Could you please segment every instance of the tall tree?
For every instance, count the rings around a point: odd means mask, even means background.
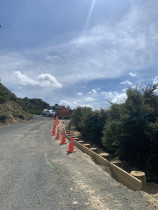
[[[117,104],[111,104],[110,112],[110,116],[104,128],[102,141],[105,146],[113,155],[118,157],[129,161],[136,166],[145,170],[151,171],[152,161],[153,161],[152,156],[157,157],[158,152],[157,147],[157,131],[158,103],[158,96],[156,95],[157,85],[150,85],[145,88],[137,87],[133,89],[129,88],[127,91],[127,99],[124,104],[119,105]]]

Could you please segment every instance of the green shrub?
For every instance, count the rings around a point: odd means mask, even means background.
[[[9,120],[9,116],[10,117],[8,113],[3,113],[5,114],[0,114],[0,121],[3,122],[5,122],[8,118]]]
[[[91,108],[87,107],[77,107],[73,112],[71,116],[71,119],[76,128],[81,134],[82,138],[85,140],[89,140],[96,145],[103,147],[102,143],[101,138],[102,140],[102,131],[106,121],[108,113],[103,109],[97,110],[92,110]]]
[[[14,115],[13,116],[16,118],[18,117],[18,113],[16,112],[12,114]]]
[[[25,119],[25,116],[23,114],[19,113],[18,116],[19,118],[24,119]]]
[[[158,85],[151,85],[143,89],[138,87],[134,88],[129,88],[127,91],[127,99],[124,104],[111,104],[110,111],[110,115],[104,127],[102,140],[103,144],[107,150],[109,152],[123,160],[130,162],[133,166],[137,167],[141,170],[145,171],[148,178],[152,173],[158,177],[157,166],[158,168],[158,97],[156,94],[156,90]]]

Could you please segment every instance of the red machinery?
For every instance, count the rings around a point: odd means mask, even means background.
[[[56,109],[56,114],[59,118],[59,119],[63,118],[64,119],[69,119],[70,117],[70,113],[69,108],[65,108],[65,106],[58,106],[57,111]]]

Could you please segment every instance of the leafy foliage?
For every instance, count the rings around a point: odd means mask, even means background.
[[[104,127],[102,141],[107,150],[113,154],[113,156],[118,156],[118,158],[129,161],[134,165],[141,169],[146,171],[147,174],[156,173],[156,169],[158,160],[158,134],[157,129],[158,123],[157,119],[158,113],[158,97],[155,92],[157,88],[157,85],[152,85],[142,89],[138,87],[133,89],[129,88],[127,92],[127,99],[125,103],[120,105],[115,104],[111,104],[110,112],[110,116],[107,121]]]
[[[45,109],[50,109],[50,108],[49,104],[45,102],[40,99],[30,99],[26,97],[22,99],[20,98],[18,98],[18,103],[22,106],[24,111],[28,111],[32,114],[42,114],[42,110]]]
[[[16,101],[17,99],[15,95],[16,94],[14,94],[10,91],[4,86],[0,83],[0,104],[4,103],[10,100]]]
[[[89,140],[97,145],[102,146],[110,153],[113,158],[116,158],[130,162],[134,166],[145,171],[148,177],[152,180],[158,181],[158,115],[158,97],[156,93],[158,85],[150,85],[144,88],[139,87],[133,88],[129,88],[127,91],[127,98],[124,104],[115,104],[111,103],[110,109],[106,110],[93,110],[87,107],[79,107],[74,110],[71,117],[72,121],[85,140]]]
[[[8,113],[2,113],[4,114],[0,114],[0,122],[5,122],[8,118],[9,120],[9,116]]]
[[[91,140],[92,142],[93,143],[100,146],[102,145],[101,139],[102,135],[102,130],[104,126],[107,117],[104,109],[98,110],[93,111],[91,108],[87,107],[77,107],[72,113],[71,118],[73,123],[82,136],[85,140]]]

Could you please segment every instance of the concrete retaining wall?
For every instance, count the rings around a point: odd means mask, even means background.
[[[74,140],[74,145],[82,151],[84,152],[90,156],[100,165],[108,166],[109,167],[113,178],[114,178],[119,182],[131,189],[134,190],[138,191],[142,189],[142,181],[141,181],[128,173],[119,167],[113,164],[107,160],[100,156],[99,155],[78,142]],[[69,136],[66,137],[69,139]]]

